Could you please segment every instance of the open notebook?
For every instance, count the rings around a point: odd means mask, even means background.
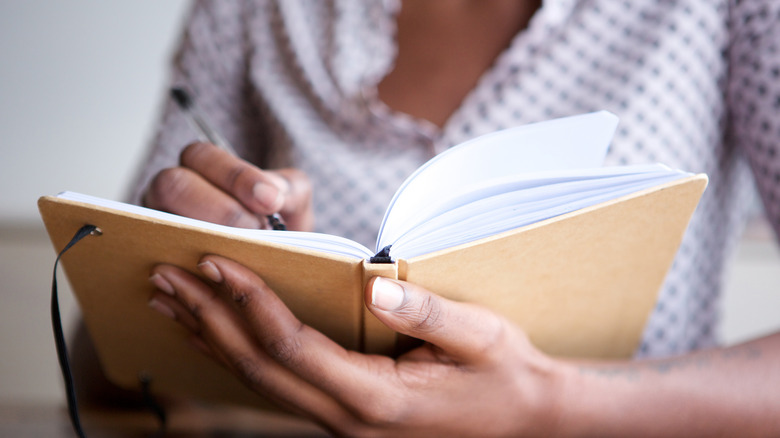
[[[326,234],[242,229],[223,226],[123,203],[71,192],[63,192],[57,197],[135,214],[245,237],[361,259],[368,258],[388,246],[390,258],[408,259],[488,237],[692,175],[657,164],[632,166],[600,167],[618,119],[606,111],[509,129],[480,137],[447,150],[422,166],[402,184],[392,199],[381,224],[376,247],[372,250],[348,239]]]
[[[148,309],[146,302],[153,289],[147,280],[152,265],[167,262],[193,270],[202,255],[215,252],[238,261],[255,270],[305,324],[309,324],[348,348],[375,353],[394,353],[398,344],[396,335],[376,320],[362,305],[362,289],[370,277],[378,275],[411,281],[451,299],[475,302],[497,311],[520,325],[539,348],[555,356],[626,357],[634,352],[665,275],[707,181],[706,175],[694,175],[659,165],[600,167],[617,123],[615,115],[600,112],[528,125],[483,136],[452,148],[427,162],[405,181],[394,196],[383,219],[375,249],[369,249],[347,239],[325,234],[230,228],[121,203],[68,192],[41,198],[38,205],[54,246],[59,250],[84,223],[99,226],[103,234],[85,239],[61,259],[108,377],[125,386],[136,386],[139,371],[155,377],[159,388],[213,398],[251,397],[231,377],[185,345],[185,331]]]

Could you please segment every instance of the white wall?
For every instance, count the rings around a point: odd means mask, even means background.
[[[767,223],[762,221],[755,221],[749,225],[731,264],[727,267],[722,306],[723,312],[719,334],[724,343],[733,344],[780,330],[780,252],[772,231]]]
[[[131,0],[117,1],[83,0],[2,0],[0,4],[0,134],[2,138],[0,161],[0,220],[37,220],[36,200],[39,196],[54,194],[64,190],[73,190],[110,198],[121,197],[146,144],[151,137],[153,125],[165,86],[167,60],[178,37],[180,23],[189,4],[188,0]]]

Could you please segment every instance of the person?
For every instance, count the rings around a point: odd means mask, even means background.
[[[709,174],[710,182],[684,238],[633,361],[576,360],[548,357],[530,344],[522,330],[492,312],[473,305],[448,301],[413,284],[376,278],[366,286],[365,306],[389,328],[426,342],[396,359],[347,351],[296,319],[257,275],[223,255],[206,255],[198,266],[203,279],[172,265],[155,266],[149,280],[158,288],[149,305],[191,330],[193,343],[259,393],[337,433],[350,435],[683,436],[711,435],[772,436],[780,435],[780,333],[730,347],[718,346],[715,331],[722,270],[745,222],[754,178],[770,221],[780,231],[780,122],[775,115],[780,106],[780,3],[767,0],[660,1],[410,1],[370,0],[217,2],[202,0],[194,4],[175,64],[172,83],[188,88],[241,156],[233,156],[207,143],[193,142],[192,130],[171,102],[166,108],[153,149],[139,175],[132,199],[150,207],[233,226],[263,227],[265,215],[279,212],[292,229],[326,231],[371,245],[385,207],[399,183],[425,160],[450,146],[483,133],[515,125],[601,109],[611,110],[621,118],[606,164],[662,162],[670,166]]]

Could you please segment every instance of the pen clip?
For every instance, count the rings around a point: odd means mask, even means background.
[[[286,231],[287,229],[286,225],[283,222],[281,218],[278,214],[274,214],[272,215],[268,215],[267,218],[269,224],[273,230],[282,231]]]
[[[201,140],[209,142],[229,152],[234,155],[237,155],[235,151],[225,139],[207,122],[205,117],[196,104],[191,94],[181,87],[173,87],[171,90],[171,96],[186,116],[188,122],[200,136]]]

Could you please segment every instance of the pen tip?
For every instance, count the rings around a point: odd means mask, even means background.
[[[192,106],[192,101],[190,96],[185,89],[178,87],[173,87],[170,91],[173,98],[182,109],[188,109]]]

